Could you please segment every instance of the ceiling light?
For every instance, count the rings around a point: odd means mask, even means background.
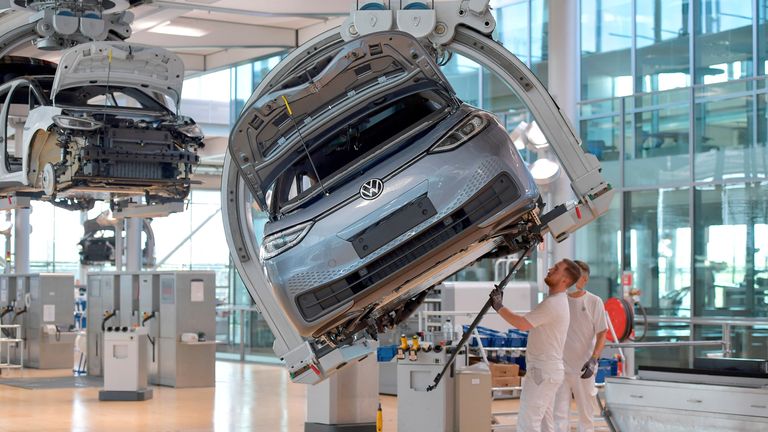
[[[172,35],[176,36],[197,37],[201,37],[209,33],[201,29],[183,26],[167,24],[162,24],[147,31],[154,33]]]
[[[546,158],[539,158],[528,168],[535,182],[539,185],[546,185],[555,181],[559,177],[560,169],[560,165]]]
[[[162,26],[170,24],[171,21],[159,19],[161,20],[155,19],[143,18],[136,21],[132,24],[132,29],[134,33],[149,30],[155,27]]]

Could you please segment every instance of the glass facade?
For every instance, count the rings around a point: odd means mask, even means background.
[[[684,318],[683,322],[651,324],[646,340],[721,339],[725,330],[732,335],[734,356],[766,356],[765,349],[756,354],[755,341],[765,342],[765,328],[742,325],[723,330],[720,325],[693,325],[703,319],[720,318],[761,319],[768,313],[768,274],[766,208],[768,169],[766,151],[768,124],[766,113],[766,30],[766,0],[738,1],[712,0],[580,0],[580,97],[578,125],[585,149],[600,158],[604,174],[618,191],[610,213],[576,233],[577,255],[595,263],[593,274],[609,280],[608,286],[619,286],[621,273],[631,272],[643,306],[650,315]],[[664,351],[637,350],[640,365],[653,361],[655,365],[688,366],[692,356],[703,356],[717,349],[686,349]]]
[[[633,0],[614,1],[596,0],[582,0],[580,4],[581,12],[580,26],[581,60],[581,89],[582,99],[598,99],[633,94],[633,76],[630,56],[633,43],[632,28]]]
[[[695,236],[694,266],[695,282],[699,287],[695,307],[696,315],[702,316],[727,314],[733,316],[768,317],[768,200],[768,183],[739,183],[741,184],[710,185],[697,187],[695,191]]]

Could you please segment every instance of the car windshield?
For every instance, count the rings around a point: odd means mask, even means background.
[[[354,165],[381,150],[399,142],[401,147],[413,142],[419,136],[408,134],[446,112],[448,103],[443,96],[435,91],[425,91],[402,97],[384,104],[374,103],[375,108],[352,122],[324,136],[317,143],[305,142],[310,149],[311,160],[301,146],[291,164],[276,179],[267,194],[267,199],[272,215],[276,217],[289,206],[311,195],[321,188],[320,181],[325,183],[344,172],[347,167]],[[409,136],[409,140],[398,140],[403,136]],[[380,160],[385,156],[381,154],[376,160]]]
[[[60,105],[76,107],[99,107],[122,108],[140,109],[163,112],[169,110],[156,100],[144,92],[138,89],[130,87],[92,85],[94,86],[88,86],[69,88],[60,90],[55,96],[55,101],[56,105]]]

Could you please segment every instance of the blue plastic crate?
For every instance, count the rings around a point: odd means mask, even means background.
[[[491,337],[490,336],[491,347],[502,348],[507,347],[508,345],[507,341],[507,337],[502,335],[496,335]]]
[[[617,375],[617,367],[618,361],[613,359],[602,358],[598,360],[598,368],[595,380],[597,384],[598,383],[604,383],[606,377],[615,376]]]
[[[392,360],[396,356],[397,352],[397,345],[387,345],[378,347],[377,352],[377,362],[388,362]]]

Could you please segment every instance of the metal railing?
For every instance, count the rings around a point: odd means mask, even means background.
[[[750,319],[714,318],[692,317],[687,318],[680,317],[648,316],[645,318],[636,318],[635,323],[640,323],[644,322],[656,324],[661,323],[673,323],[686,324],[690,326],[720,326],[722,331],[722,340],[716,341],[693,341],[694,333],[692,330],[689,336],[690,341],[686,341],[675,342],[681,346],[685,343],[689,346],[703,346],[708,344],[713,345],[722,344],[724,356],[729,358],[733,353],[733,347],[731,339],[731,331],[733,327],[747,327],[768,326],[768,320]]]

